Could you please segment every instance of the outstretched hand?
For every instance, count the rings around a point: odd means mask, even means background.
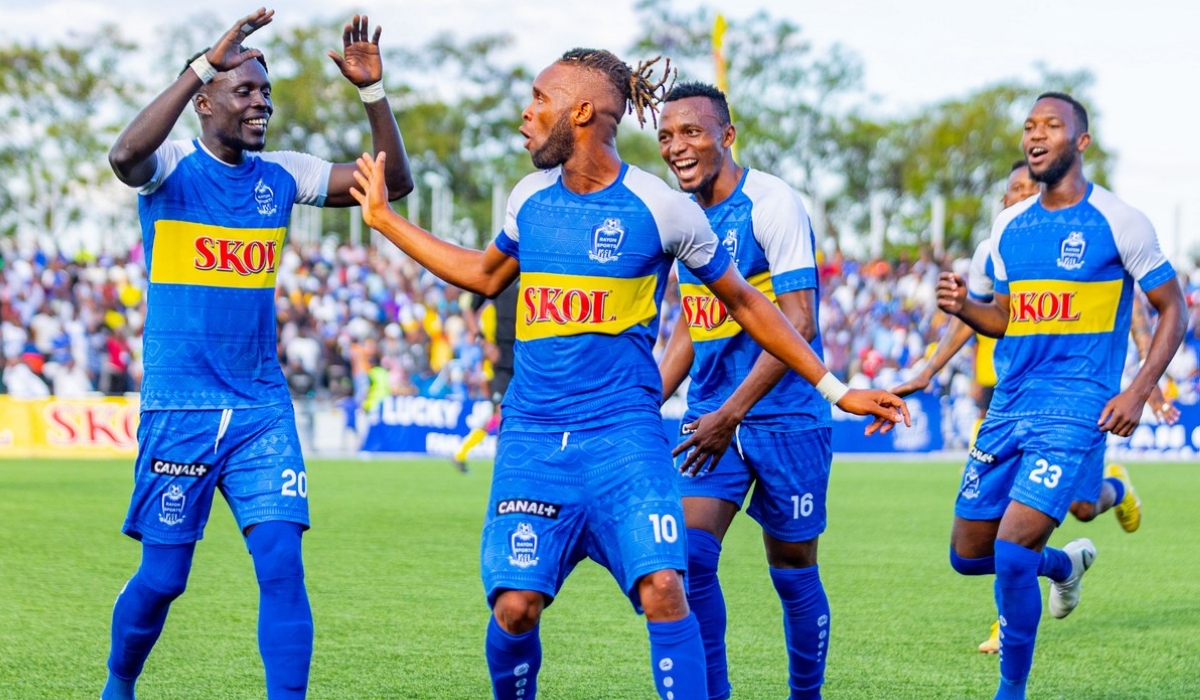
[[[261,57],[261,51],[255,49],[243,50],[242,44],[248,36],[272,21],[275,10],[260,9],[241,19],[210,49],[205,53],[210,65],[219,72],[232,70],[249,60]]]
[[[358,170],[353,174],[360,187],[350,187],[349,194],[361,205],[364,222],[371,228],[378,228],[386,210],[390,211],[385,173],[386,152],[381,151],[374,158],[368,153],[363,153],[356,162]]]
[[[685,433],[691,433],[687,439],[675,447],[672,454],[674,458],[686,452],[686,456],[679,468],[680,473],[691,476],[710,471],[715,467],[732,442],[739,421],[728,417],[718,411],[701,416],[691,423],[683,426]]]
[[[1165,397],[1161,389],[1156,385],[1152,390],[1147,402],[1155,416],[1164,423],[1168,425],[1174,425],[1178,420],[1181,414],[1178,408],[1169,402]]]
[[[914,393],[927,390],[931,382],[931,377],[923,370],[914,378],[891,389],[890,392],[895,395],[902,398],[906,397]]]
[[[885,434],[901,421],[907,426],[911,426],[911,418],[905,402],[898,397],[883,390],[852,390],[848,391],[836,405],[842,410],[848,413],[865,416],[874,416],[875,420],[865,429],[864,435]]]
[[[357,87],[366,87],[382,80],[382,62],[379,47],[381,28],[376,26],[373,37],[369,37],[369,23],[367,15],[356,15],[344,27],[343,34],[344,56],[330,50],[327,55],[332,59],[347,79]]]

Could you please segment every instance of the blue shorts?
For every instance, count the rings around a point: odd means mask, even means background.
[[[817,537],[825,531],[827,524],[826,498],[832,461],[831,428],[824,427],[792,432],[771,432],[744,425],[738,426],[734,441],[713,470],[694,476],[680,475],[680,490],[684,497],[706,497],[729,501],[741,508],[752,484],[755,488],[746,513],[760,524],[766,533],[778,540],[786,542],[804,542]],[[677,457],[677,464],[682,464],[685,454]]]
[[[292,405],[288,404],[253,409],[154,411],[142,411],[138,433],[139,452],[135,466],[135,485],[123,533],[151,544],[183,544],[200,540],[211,509],[214,490],[220,488],[241,530],[264,521],[289,521],[308,527],[307,479]]]
[[[996,520],[1002,516],[1011,499],[1043,512],[1061,523],[1074,500],[1094,501],[1099,497],[1106,437],[1095,425],[1083,420],[1076,421],[1057,416],[1040,416],[1016,418],[994,418],[990,416],[984,420],[965,468],[955,508],[956,516],[971,520]]]
[[[670,457],[669,445],[661,421],[652,420],[604,428],[566,433],[529,433],[502,429],[481,545],[482,579],[490,606],[504,589],[538,591],[552,599],[576,564],[588,556],[609,570],[637,610],[641,610],[635,583],[642,577],[659,570],[686,570],[686,546],[683,512]]]

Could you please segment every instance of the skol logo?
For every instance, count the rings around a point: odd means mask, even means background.
[[[617,318],[608,314],[605,309],[606,301],[611,292],[606,290],[563,289],[559,287],[541,286],[530,286],[523,289],[523,298],[525,309],[525,324],[548,322],[564,325],[569,323],[580,324],[599,324],[613,321]]]
[[[195,268],[199,270],[214,270],[222,272],[234,272],[244,277],[264,272],[271,273],[275,272],[276,256],[276,241],[216,239],[206,236],[195,239],[195,249],[197,256],[195,260]]]
[[[1080,320],[1080,314],[1072,309],[1076,292],[1016,292],[1010,298],[1010,323],[1015,323],[1055,321],[1071,322]]]
[[[701,328],[711,331],[725,323],[729,317],[728,311],[725,305],[717,298],[705,295],[684,295],[682,299],[682,307],[688,327]]]

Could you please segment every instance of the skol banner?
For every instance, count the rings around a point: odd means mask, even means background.
[[[112,397],[89,399],[46,399],[22,400],[0,395],[0,457],[24,458],[41,457],[131,457],[135,456],[139,405],[136,398]]]

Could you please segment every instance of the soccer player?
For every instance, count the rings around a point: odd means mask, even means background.
[[[678,272],[683,309],[660,364],[665,401],[691,372],[683,436],[673,452],[679,460],[688,553],[688,603],[699,622],[705,647],[709,699],[731,697],[725,645],[726,608],[717,573],[723,537],[754,484],[748,514],[761,524],[771,580],[782,601],[791,699],[820,698],[830,633],[830,607],[816,566],[818,537],[826,527],[826,495],[832,458],[830,406],[810,384],[757,346],[694,273],[683,266]],[[724,93],[708,84],[689,82],[676,85],[665,98],[658,131],[659,151],[682,187],[699,203],[742,277],[774,299],[793,327],[820,353],[814,237],[806,210],[796,193],[780,178],[738,165],[731,152],[737,135]]]
[[[135,683],[161,630],[171,602],[184,591],[196,543],[202,536],[215,490],[221,489],[246,539],[260,588],[258,635],[270,700],[305,697],[312,649],[312,618],[303,579],[300,535],[309,525],[306,474],[289,392],[277,357],[274,296],[275,273],[294,203],[351,207],[354,164],[335,165],[303,153],[262,151],[272,110],[271,85],[262,53],[242,46],[247,37],[273,20],[273,11],[261,9],[239,21],[191,64],[122,131],[108,156],[119,180],[137,189],[149,285],[145,337],[145,367],[133,496],[123,531],[142,543],[142,564],[120,593],[114,608],[105,700],[133,699]],[[345,26],[343,55],[329,53],[346,78],[361,90],[375,147],[395,155],[385,174],[394,197],[411,191],[412,180],[398,127],[383,92],[378,27],[370,37],[367,16],[356,16]],[[192,141],[169,141],[167,136],[189,104],[199,116],[202,136]]]
[[[678,259],[710,287],[743,327],[843,409],[878,416],[867,432],[888,428],[903,417],[904,403],[884,392],[847,392],[768,299],[741,279],[698,206],[657,178],[623,162],[616,149],[617,125],[628,109],[642,120],[661,98],[647,63],[632,69],[607,50],[569,50],[536,77],[520,130],[537,172],[522,179],[509,197],[505,227],[484,251],[466,249],[438,239],[401,218],[385,203],[384,153],[359,159],[364,220],[436,275],[461,288],[493,296],[520,273],[514,377],[508,390],[481,550],[484,585],[492,612],[484,645],[496,699],[534,698],[541,658],[538,624],[576,562],[587,556],[608,568],[636,609],[646,614],[655,687],[662,699],[707,700],[703,648],[696,619],[689,611],[681,574],[687,567],[682,510],[660,411],[661,383],[652,353],[659,308],[671,263]]]
[[[1037,577],[1042,574],[1052,580],[1048,606],[1055,617],[1064,618],[1078,605],[1082,576],[1096,559],[1096,547],[1086,538],[1074,540],[1061,549],[1045,546],[1079,491],[1101,481],[1105,431],[1128,437],[1139,422],[1143,406],[1185,333],[1184,301],[1172,267],[1161,252],[1153,228],[1145,216],[1083,176],[1083,155],[1090,142],[1086,109],[1070,95],[1051,92],[1039,96],[1025,121],[1022,148],[1041,193],[1003,211],[995,222],[991,239],[996,292],[991,303],[972,300],[960,275],[943,273],[937,286],[938,306],[992,337],[1003,337],[1006,368],[966,466],[956,505],[950,556],[953,568],[964,575],[994,574],[1001,625],[1000,680],[996,700],[1024,699],[1042,606]],[[1145,362],[1128,388],[1120,391],[1135,280],[1160,317]]]
[[[485,439],[487,435],[496,435],[499,431],[503,398],[513,375],[513,346],[515,342],[515,332],[519,282],[514,281],[482,308],[479,314],[479,326],[485,345],[485,372],[488,376],[488,388],[492,404],[492,414],[483,426],[473,428],[451,460],[457,469],[464,473],[470,472],[466,462],[469,451]]]
[[[915,378],[891,390],[897,395],[903,397],[927,388],[932,379],[974,334],[977,340],[975,374],[980,393],[980,423],[986,415],[998,377],[995,355],[997,340],[976,332],[960,319],[954,316],[930,359]],[[1094,491],[1095,482],[1084,482],[1069,510],[1080,521],[1090,521],[1112,507],[1124,531],[1135,532],[1140,525],[1141,506],[1124,467],[1118,464],[1107,466],[1099,494]],[[994,294],[990,239],[984,239],[977,247],[972,258],[967,284],[968,294],[977,301],[990,302]],[[1007,208],[1039,192],[1039,184],[1031,177],[1027,161],[1021,160],[1013,164],[1002,201],[1003,207]],[[1149,347],[1150,333],[1144,309],[1135,294],[1131,330],[1140,357],[1144,356]],[[1156,383],[1147,402],[1161,420],[1173,425],[1180,412],[1169,404]],[[996,654],[1000,650],[999,620],[992,624],[989,636],[977,647],[981,653]]]

